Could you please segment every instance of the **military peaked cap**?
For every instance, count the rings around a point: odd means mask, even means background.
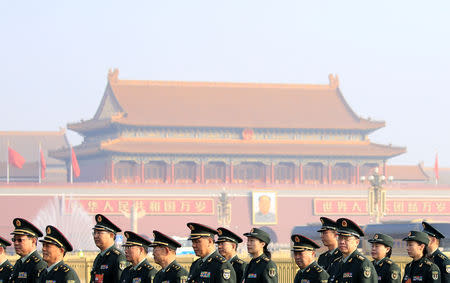
[[[152,244],[150,245],[151,247],[160,246],[166,246],[174,250],[175,250],[180,247],[181,247],[181,244],[177,241],[170,237],[156,230],[153,230],[154,239]]]
[[[270,237],[270,235],[266,232],[258,228],[252,228],[250,232],[242,234],[247,237],[253,237],[258,239],[266,243],[267,244],[269,244],[271,240]]]
[[[4,247],[8,246],[12,246],[10,245],[13,244],[4,238],[0,236],[0,245]]]
[[[373,243],[379,243],[392,248],[394,243],[394,241],[392,237],[388,235],[380,233],[376,233],[373,237],[374,238],[369,239],[368,242]]]
[[[106,231],[116,234],[117,232],[121,232],[122,230],[103,215],[102,214],[98,214],[95,216],[96,224],[93,229],[95,230],[99,230]]]
[[[407,237],[404,238],[403,241],[414,241],[428,245],[429,243],[429,239],[427,234],[423,232],[417,231],[410,231],[410,232]]]
[[[214,239],[214,237],[217,233],[218,232],[214,229],[205,225],[189,222],[191,223],[187,223],[188,228],[192,231],[190,235],[189,240],[193,240],[198,239],[202,237],[210,237]]]
[[[13,226],[14,224],[15,228],[11,235],[25,235],[34,237],[38,238],[43,236],[42,232],[30,222],[22,218],[15,218],[13,221]]]
[[[320,220],[322,224],[322,227],[316,232],[322,232],[328,230],[332,230],[336,231],[337,229],[337,223],[331,219],[326,217],[320,217]]]
[[[71,244],[60,231],[56,228],[50,225],[46,227],[46,235],[43,240],[39,240],[40,242],[52,244],[64,249],[65,251],[70,252],[74,249],[73,248]]]
[[[231,231],[225,228],[221,227],[217,229],[218,234],[218,238],[217,242],[223,242],[227,241],[236,243],[237,244],[242,242],[243,241],[242,238],[237,235]]]
[[[302,235],[298,234],[295,234],[291,236],[291,240],[293,241],[293,246],[292,251],[296,252],[300,252],[308,250],[313,250],[321,247],[317,244],[317,243],[310,239]]]
[[[364,236],[364,234],[361,228],[355,223],[351,220],[346,218],[341,218],[337,220],[338,232],[339,235],[348,236],[354,236],[359,238],[360,237]]]
[[[439,231],[430,224],[424,221],[422,223],[423,229],[424,227],[423,232],[424,232],[431,236],[436,238],[439,239],[445,238],[445,236]]]
[[[139,246],[148,247],[152,244],[151,241],[148,240],[142,236],[135,233],[131,231],[125,231],[124,234],[127,240],[126,241],[123,245],[124,246]]]

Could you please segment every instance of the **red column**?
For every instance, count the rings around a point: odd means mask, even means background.
[[[359,184],[360,182],[360,167],[359,163],[356,167],[356,184]]]
[[[331,184],[332,184],[332,167],[330,163],[328,166],[328,183]]]
[[[274,176],[275,174],[274,169],[274,165],[272,161],[271,166],[271,183],[274,184],[275,182],[275,176]]]
[[[388,177],[387,174],[387,166],[385,160],[383,163],[383,175],[387,178]]]
[[[110,179],[111,183],[114,183],[115,182],[114,169],[114,163],[115,162],[111,161],[111,166],[110,171],[111,169],[111,174]]]
[[[234,171],[233,173],[233,165],[234,164],[230,163],[230,183],[233,183],[234,176],[233,175]]]
[[[303,172],[303,167],[301,162],[299,166],[300,176],[300,184],[303,184],[304,182],[303,177],[304,179]]]
[[[141,175],[140,173],[141,177],[141,183],[144,183],[145,181],[145,166],[143,160],[141,163]]]
[[[205,170],[203,160],[201,163],[201,183],[204,184],[205,182]]]
[[[174,168],[174,164],[172,161],[171,166],[171,183],[174,184],[175,182],[175,178],[174,174],[175,176]]]

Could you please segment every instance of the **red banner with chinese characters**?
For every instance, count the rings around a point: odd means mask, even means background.
[[[214,208],[214,200],[210,198],[183,199],[161,198],[77,198],[65,199],[65,210],[67,214],[71,214],[76,205],[81,205],[86,212],[93,215],[98,213],[108,215],[119,215],[132,213],[131,212],[133,205],[135,205],[138,213],[148,215],[212,215],[215,213]]]
[[[386,199],[386,210],[385,215],[450,215],[450,199]],[[367,199],[359,198],[346,198],[342,199],[320,198],[314,198],[314,204],[313,211],[314,215],[340,215],[344,214],[349,215],[368,215],[368,204]]]

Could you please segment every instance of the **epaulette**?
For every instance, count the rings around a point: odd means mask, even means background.
[[[33,255],[32,255],[31,258],[33,261],[37,263],[38,262],[42,260],[38,257]]]
[[[70,271],[70,269],[68,265],[64,264],[62,266],[61,264],[61,268],[64,272],[68,273],[66,272]]]
[[[365,259],[362,255],[357,254],[356,257],[358,259],[362,261],[366,260]]]
[[[338,254],[339,252],[339,250],[337,248],[333,254],[334,255]]]
[[[177,265],[173,265],[173,267],[176,271],[177,270],[181,269],[181,266]]]
[[[153,266],[147,263],[146,262],[144,266],[148,268],[150,270],[154,268]]]
[[[237,262],[239,264],[244,264],[244,261],[241,259],[238,258],[234,261]]]
[[[314,267],[316,271],[320,273],[321,271],[322,273],[322,268],[320,266],[316,265]]]
[[[443,255],[445,254],[440,253],[436,255],[438,255],[442,260],[447,260],[448,259],[447,256]]]
[[[342,256],[341,256],[337,257],[337,258],[333,260],[333,263],[342,259]]]
[[[385,261],[387,264],[391,265],[393,262],[391,259],[387,258]]]
[[[427,258],[425,258],[424,263],[431,266],[433,263],[432,261]]]
[[[222,263],[228,262],[227,261],[224,257],[219,254],[218,254],[213,258],[216,260]]]
[[[264,254],[260,257],[267,262],[268,262],[271,260]]]
[[[112,252],[116,254],[116,255],[120,255],[120,251],[118,249],[114,248],[113,247]]]

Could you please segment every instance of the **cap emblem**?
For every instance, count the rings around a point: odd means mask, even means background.
[[[49,227],[47,227],[46,232],[47,234],[51,234],[51,228]]]
[[[379,239],[377,238],[379,237],[377,233],[374,237],[374,239]]]
[[[97,222],[102,222],[102,217],[99,215],[97,218]]]
[[[299,243],[300,242],[300,238],[297,236],[295,236],[295,242]]]
[[[192,231],[195,230],[194,226],[193,225],[189,225],[189,229]]]
[[[343,220],[342,223],[342,227],[347,227],[348,226],[347,221]]]
[[[221,229],[218,230],[218,235],[221,236],[223,234]]]
[[[19,227],[21,226],[21,221],[17,219],[16,222],[16,226]]]

